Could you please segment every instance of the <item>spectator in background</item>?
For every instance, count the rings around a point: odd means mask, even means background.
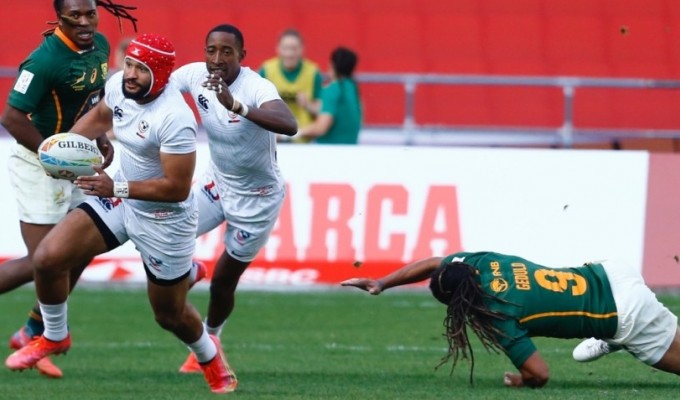
[[[313,122],[319,110],[323,78],[317,65],[313,62],[304,58],[304,43],[301,35],[296,29],[287,29],[280,35],[277,50],[277,56],[265,61],[259,71],[261,76],[271,81],[277,89],[281,98],[287,104],[300,127],[306,126]]]
[[[338,47],[331,54],[331,60],[330,70],[331,82],[322,90],[321,101],[321,108],[318,116],[314,123],[301,128],[296,136],[304,138],[315,139],[316,143],[329,144],[357,144],[362,120],[362,107],[357,84],[352,76],[358,60],[356,53],[346,47]]]

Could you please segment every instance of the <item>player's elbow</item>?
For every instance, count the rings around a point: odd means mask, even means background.
[[[546,368],[546,370],[542,371],[535,372],[535,373],[528,377],[523,377],[523,382],[525,386],[533,388],[540,388],[544,386],[548,383],[550,377],[549,372]]]
[[[186,187],[176,188],[178,189],[171,191],[168,196],[168,202],[182,202],[188,199],[191,189],[190,187],[186,188]]]
[[[191,192],[191,185],[183,182],[179,183],[170,184],[166,186],[157,192],[160,196],[155,200],[158,201],[172,203],[182,202],[188,199]]]
[[[292,118],[287,118],[287,119],[284,124],[282,124],[281,128],[281,132],[277,132],[288,136],[293,136],[297,133],[298,129],[298,125],[296,120],[295,119],[291,117]]]
[[[26,116],[22,114],[20,115],[16,110],[12,109],[8,105],[5,111],[0,118],[0,125],[4,128],[9,132],[12,133],[18,129],[20,125],[21,119],[22,118],[26,119]]]

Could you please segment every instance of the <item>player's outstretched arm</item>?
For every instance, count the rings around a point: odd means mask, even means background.
[[[377,280],[368,278],[354,278],[341,282],[341,286],[353,286],[369,292],[371,294],[376,295],[389,288],[422,281],[429,278],[431,274],[441,263],[443,259],[442,257],[431,257],[411,263],[388,275]]]

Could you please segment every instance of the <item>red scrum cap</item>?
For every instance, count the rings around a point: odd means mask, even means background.
[[[174,66],[175,60],[175,50],[173,44],[166,38],[157,34],[142,34],[130,42],[126,50],[126,57],[143,64],[151,71],[151,85],[149,91],[145,96],[154,95],[160,92],[167,84]]]

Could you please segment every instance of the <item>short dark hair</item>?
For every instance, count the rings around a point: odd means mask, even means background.
[[[351,78],[352,76],[358,60],[357,54],[353,51],[345,47],[337,47],[331,54],[331,62],[336,73],[337,77],[344,77]]]
[[[216,26],[210,30],[206,36],[206,43],[209,36],[214,32],[221,32],[233,34],[235,36],[236,40],[240,47],[240,51],[244,49],[244,40],[243,35],[240,30],[236,27],[232,25],[228,24],[223,24]]]

